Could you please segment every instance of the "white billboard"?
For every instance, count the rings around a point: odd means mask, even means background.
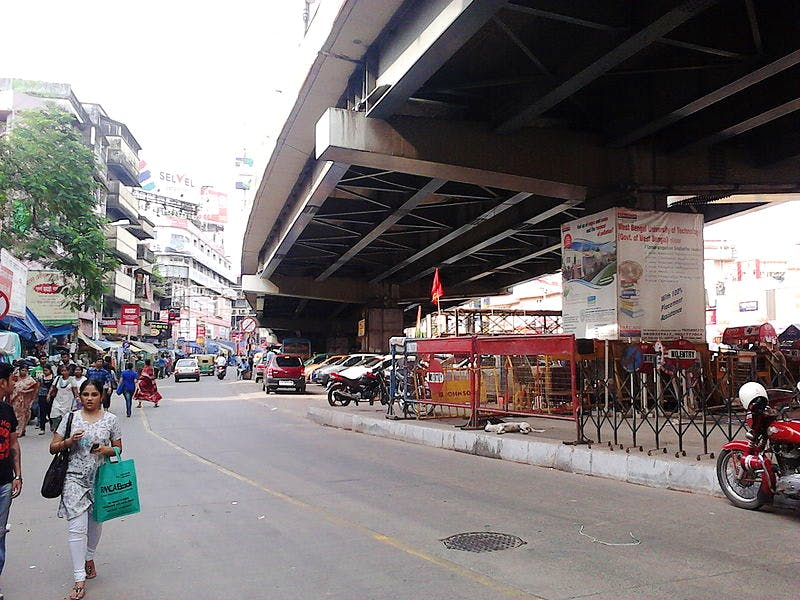
[[[702,342],[705,338],[705,305],[703,255],[703,220],[701,215],[632,210],[615,208],[601,213],[573,221],[562,226],[563,321],[564,331],[584,338],[663,340],[682,338]]]

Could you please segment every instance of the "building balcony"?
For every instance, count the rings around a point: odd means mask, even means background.
[[[138,242],[137,238],[130,233],[124,228],[119,226],[107,228],[107,238],[112,249],[124,264],[134,266],[138,264],[137,250]]]
[[[109,182],[106,206],[106,213],[109,219],[113,221],[127,219],[131,221],[138,221],[138,202],[131,190],[119,181],[114,180]]]
[[[129,276],[121,271],[116,271],[109,275],[109,279],[108,283],[111,289],[109,295],[117,302],[123,304],[132,304],[134,301],[135,282],[134,278]]]
[[[139,174],[139,162],[138,155],[123,137],[112,135],[107,135],[106,138],[108,142],[108,170],[113,176],[124,184],[130,186],[137,186]]]
[[[155,227],[152,221],[146,216],[139,214],[135,222],[133,220],[131,225],[127,227],[128,231],[139,240],[155,239]]]

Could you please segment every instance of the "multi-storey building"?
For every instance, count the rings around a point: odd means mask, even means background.
[[[121,261],[120,267],[108,276],[108,292],[104,298],[102,314],[84,313],[75,314],[75,323],[85,335],[97,337],[104,332],[99,330],[101,323],[112,321],[119,317],[122,304],[140,304],[143,316],[141,328],[123,332],[136,336],[150,332],[143,324],[157,316],[158,304],[151,293],[152,287],[149,280],[153,270],[153,256],[142,243],[154,236],[154,224],[139,209],[131,189],[138,186],[138,153],[141,147],[126,125],[111,118],[99,104],[79,102],[69,84],[9,79],[0,79],[0,120],[7,126],[13,126],[13,120],[21,111],[42,108],[48,103],[57,105],[74,116],[76,129],[81,132],[83,141],[93,152],[95,159],[94,177],[98,185],[96,191],[99,209],[108,217],[107,235],[111,248]],[[108,326],[106,334],[122,333]],[[48,315],[36,315],[49,322]]]
[[[166,280],[168,293],[163,308],[181,309],[180,323],[176,324],[173,335],[176,339],[190,341],[200,338],[229,340],[230,336],[236,280],[230,259],[225,255],[221,228],[213,224],[204,223],[199,219],[197,204],[139,189],[135,193],[141,209],[149,214],[156,225],[155,238],[149,245],[154,254],[160,275]]]

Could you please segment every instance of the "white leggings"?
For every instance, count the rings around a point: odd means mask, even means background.
[[[90,513],[91,509],[68,521],[68,540],[73,566],[75,582],[86,581],[85,562],[93,559],[102,531],[102,523],[97,523]]]

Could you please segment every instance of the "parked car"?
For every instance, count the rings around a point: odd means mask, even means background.
[[[197,358],[184,358],[179,360],[175,363],[173,373],[175,382],[177,383],[184,379],[192,379],[199,382],[201,373]]]
[[[291,355],[281,354],[276,354],[270,358],[269,362],[265,366],[263,373],[263,381],[262,388],[266,393],[275,392],[282,388],[292,388],[299,393],[304,393],[306,389],[306,383],[302,361],[300,357]]]
[[[316,363],[309,362],[314,359],[311,359],[305,363],[305,371],[306,381],[308,382],[312,381],[311,377],[316,370],[321,367],[339,363],[345,360],[348,355],[338,354],[336,355],[332,355]]]
[[[337,373],[347,379],[356,380],[363,376],[368,371],[383,371],[391,366],[392,359],[391,355],[386,355],[382,357],[377,356],[353,366],[349,367]]]
[[[362,354],[352,354],[345,360],[341,363],[320,368],[314,372],[313,380],[323,386],[327,386],[330,379],[330,374],[334,372],[339,372],[349,367],[355,366],[379,356],[371,353],[364,353]]]

